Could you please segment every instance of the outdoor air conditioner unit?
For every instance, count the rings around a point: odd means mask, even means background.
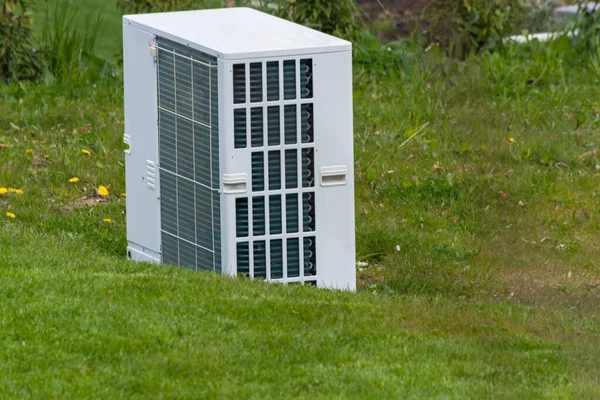
[[[172,264],[231,275],[244,275],[276,282],[310,284],[322,287],[356,290],[355,251],[351,43],[249,8],[224,9],[124,16],[125,141],[129,146],[126,152],[127,218],[128,258],[135,260]]]

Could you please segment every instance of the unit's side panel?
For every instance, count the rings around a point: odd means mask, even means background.
[[[352,87],[352,61],[351,52],[314,55],[314,126],[316,187],[316,228],[317,234],[316,253],[319,286],[356,290],[355,249],[354,181]]]
[[[124,25],[123,29],[124,59],[124,96],[125,118],[125,140],[130,145],[125,154],[127,199],[127,220],[128,254],[130,258],[143,261],[160,262],[160,224],[159,187],[157,166],[158,156],[157,103],[157,82],[154,58],[149,54],[149,41],[153,38],[152,34]]]

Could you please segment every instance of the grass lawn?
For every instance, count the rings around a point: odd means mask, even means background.
[[[600,247],[598,237],[600,222],[600,69],[578,55],[560,44],[508,49],[457,63],[429,54],[403,53],[403,63],[355,65],[355,119],[357,258],[368,264],[359,268],[359,292],[354,294],[272,285],[173,268],[126,262],[122,89],[120,73],[106,73],[94,79],[62,83],[4,85],[0,90],[0,187],[24,190],[0,195],[0,388],[1,398],[396,398],[600,398]],[[86,10],[106,10],[105,29],[99,41],[99,52],[108,59],[120,46],[120,16],[113,3],[87,0]],[[93,195],[100,184],[111,192],[106,201]]]

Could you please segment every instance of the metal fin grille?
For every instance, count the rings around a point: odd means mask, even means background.
[[[316,240],[317,232],[315,202],[315,144],[313,92],[313,59],[282,59],[277,61],[239,63],[233,69],[234,101],[234,147],[244,152],[250,158],[251,174],[251,194],[236,199],[236,235],[237,273],[255,278],[262,278],[289,283],[316,284]]]
[[[161,249],[163,262],[201,269],[221,272],[221,266],[219,172],[218,99],[218,76],[216,72],[216,58],[160,37],[157,39],[158,55],[157,60],[158,100],[159,160],[162,244]]]

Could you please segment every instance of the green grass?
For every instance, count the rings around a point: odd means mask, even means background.
[[[515,48],[457,63],[405,49],[381,53],[368,67],[369,54],[355,68],[355,122],[357,257],[369,265],[359,268],[359,293],[353,294],[271,285],[125,261],[122,79],[119,72],[85,76],[69,83],[15,84],[0,88],[0,187],[23,188],[24,194],[0,194],[0,392],[7,398],[317,398],[598,398],[600,366],[600,248],[598,241],[600,183],[600,100],[597,55],[591,61],[561,44]],[[110,29],[99,41],[106,56],[112,54],[118,32]],[[107,186],[111,195],[103,201],[94,194],[99,185]],[[121,27],[117,11],[104,22]]]

